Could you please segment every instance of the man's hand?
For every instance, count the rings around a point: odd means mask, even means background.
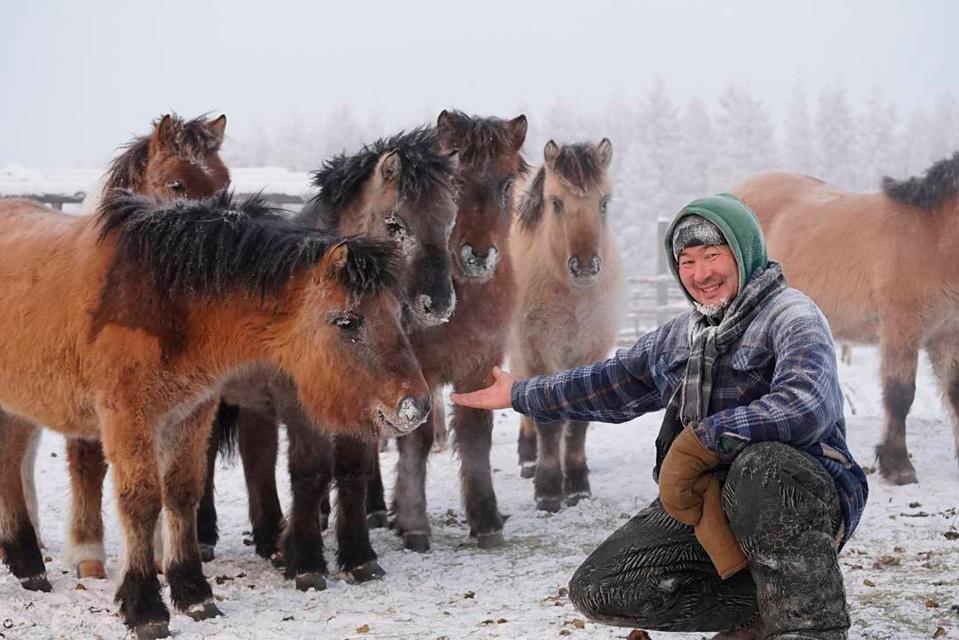
[[[503,371],[498,367],[493,367],[494,384],[486,388],[468,393],[451,393],[451,402],[468,407],[482,409],[503,409],[511,407],[511,390],[515,379],[507,372]]]
[[[669,449],[660,470],[659,481],[659,490],[661,501],[665,510],[676,519],[690,526],[695,526],[702,516],[703,496],[712,477],[710,471],[719,465],[719,456],[704,447],[691,427],[687,426],[675,439]]]

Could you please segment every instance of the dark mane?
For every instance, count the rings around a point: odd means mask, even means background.
[[[323,256],[343,239],[325,232],[301,227],[270,207],[259,195],[235,204],[231,193],[224,191],[204,200],[176,200],[162,205],[153,200],[125,190],[114,190],[106,196],[97,215],[101,242],[112,232],[116,232],[115,264],[131,263],[147,270],[159,291],[186,296],[218,296],[237,287],[258,295],[278,294],[292,277],[318,263]],[[348,238],[347,266],[340,273],[340,283],[354,296],[395,288],[396,256],[390,242]]]
[[[104,192],[114,189],[123,189],[138,190],[144,175],[149,155],[149,147],[153,131],[149,134],[137,137],[121,147],[125,151],[113,159],[108,169]],[[186,122],[174,112],[171,116],[171,132],[174,146],[185,155],[197,156],[216,149],[219,141],[209,127],[210,121],[205,114]],[[159,118],[152,123],[154,128],[160,123]]]
[[[938,161],[928,168],[922,177],[915,176],[901,181],[887,176],[883,177],[881,185],[885,194],[894,200],[929,211],[941,206],[959,193],[959,151],[951,157]]]
[[[321,168],[312,173],[313,185],[321,190],[313,200],[314,206],[304,207],[304,217],[307,210],[330,230],[337,227],[341,210],[359,196],[362,186],[374,170],[381,155],[394,149],[402,162],[399,180],[399,197],[415,203],[433,190],[445,188],[452,190],[455,167],[451,158],[439,150],[435,129],[420,127],[364,146],[361,151],[353,155],[341,154],[326,160]],[[318,220],[300,220],[304,222],[314,222]]]
[[[575,190],[585,193],[601,180],[605,172],[595,147],[589,144],[579,143],[562,146],[553,164],[552,169],[559,179]],[[545,179],[545,166],[540,167],[521,200],[518,213],[521,230],[528,231],[534,230],[542,218],[544,206],[543,191]]]
[[[447,125],[453,138],[459,142],[459,162],[463,172],[478,173],[484,172],[489,165],[505,155],[512,154],[516,147],[507,127],[503,126],[505,121],[495,117],[474,117],[457,110],[449,110]],[[530,167],[520,155],[520,168],[519,175],[527,175]]]

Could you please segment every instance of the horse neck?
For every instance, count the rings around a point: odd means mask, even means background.
[[[959,259],[959,197],[954,197],[932,212],[935,230],[935,236],[942,259],[948,261],[951,266]],[[921,211],[921,215],[931,215]]]

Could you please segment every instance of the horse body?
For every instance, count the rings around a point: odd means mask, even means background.
[[[917,481],[906,447],[905,419],[914,397],[918,350],[927,349],[953,417],[959,415],[959,287],[954,266],[959,258],[959,178],[959,154],[932,167],[924,178],[900,182],[885,178],[883,193],[849,194],[809,177],[775,172],[751,178],[732,189],[756,214],[764,230],[771,257],[781,262],[788,281],[811,296],[826,316],[835,335],[839,340],[878,344],[882,356],[881,369],[886,424],[877,454],[882,475],[898,485]],[[957,427],[957,456],[959,452],[959,431]]]
[[[597,145],[581,144],[559,147],[550,140],[544,151],[546,163],[517,198],[519,215],[514,221],[510,239],[518,286],[518,307],[511,324],[509,353],[511,370],[520,377],[547,374],[605,359],[621,326],[624,302],[623,264],[605,214],[611,190],[606,172],[613,152],[608,139]],[[590,496],[585,449],[586,422],[539,425],[524,417],[518,445],[522,476],[535,475],[535,494],[538,508],[552,512]],[[565,447],[560,446],[565,433]]]

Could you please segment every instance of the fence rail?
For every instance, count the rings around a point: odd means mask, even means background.
[[[71,195],[63,194],[37,194],[29,193],[6,196],[1,197],[15,197],[32,199],[43,203],[58,211],[63,211],[64,204],[82,204],[86,195],[83,191]],[[288,205],[302,205],[306,202],[304,197],[282,193],[238,193],[237,198],[244,199],[254,195],[259,195],[266,199],[270,204],[283,206]]]

